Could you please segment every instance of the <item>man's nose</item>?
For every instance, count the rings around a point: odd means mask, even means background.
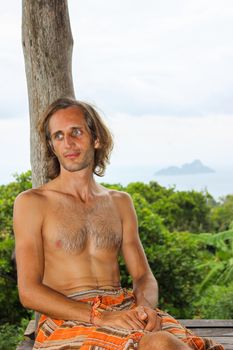
[[[64,135],[64,143],[65,147],[69,148],[70,147],[71,147],[74,142],[72,136],[70,135]]]

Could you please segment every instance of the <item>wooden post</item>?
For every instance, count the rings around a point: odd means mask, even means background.
[[[22,5],[22,40],[24,55],[27,81],[29,105],[30,121],[30,140],[31,156],[32,178],[33,187],[36,187],[48,181],[47,167],[45,161],[45,151],[39,141],[36,129],[37,122],[40,115],[51,102],[62,96],[71,97],[75,97],[72,78],[72,58],[73,40],[70,25],[67,0],[40,0],[36,1],[28,0],[23,0]]]

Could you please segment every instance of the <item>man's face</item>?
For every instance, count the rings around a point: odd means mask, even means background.
[[[95,148],[98,148],[98,141],[92,142],[92,138],[82,111],[77,106],[59,110],[53,114],[49,122],[49,129],[51,137],[51,145],[55,154],[57,157],[61,166],[66,170],[72,172],[78,171],[89,167],[93,167]]]

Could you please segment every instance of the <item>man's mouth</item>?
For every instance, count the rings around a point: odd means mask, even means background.
[[[78,152],[69,152],[71,153],[67,153],[63,156],[65,156],[65,158],[70,158],[68,159],[76,158],[80,156],[80,153]]]

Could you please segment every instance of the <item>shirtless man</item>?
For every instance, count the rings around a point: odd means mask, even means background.
[[[135,211],[131,198],[127,193],[106,189],[95,181],[93,173],[102,176],[112,148],[112,139],[108,130],[93,107],[87,104],[67,99],[59,99],[50,106],[40,122],[41,135],[44,136],[47,149],[51,181],[38,188],[23,192],[16,198],[14,210],[14,229],[16,240],[16,253],[19,295],[23,306],[37,311],[43,314],[41,324],[49,322],[59,328],[63,320],[70,320],[69,326],[63,324],[63,331],[80,329],[80,325],[92,330],[100,329],[104,333],[105,329],[125,332],[127,341],[132,337],[135,341],[127,346],[126,340],[113,349],[166,350],[187,350],[191,348],[168,332],[161,330],[161,318],[155,308],[158,302],[158,292],[157,283],[150,269],[139,238]],[[128,293],[120,287],[120,276],[118,262],[118,255],[121,250],[128,270],[133,280],[134,305],[120,309],[102,306],[98,295]],[[79,349],[102,349],[110,348],[95,340],[91,343],[93,347],[81,347],[85,344],[84,335],[76,347],[74,337],[69,340],[67,335],[59,337],[52,338],[54,349],[63,349],[63,340],[67,338],[66,348]],[[40,332],[40,327],[34,349],[44,349],[43,341],[48,341],[45,348],[49,350],[49,337],[45,339],[46,329]],[[88,302],[80,300],[80,294],[91,293],[96,297]],[[77,292],[78,298],[74,298]]]

